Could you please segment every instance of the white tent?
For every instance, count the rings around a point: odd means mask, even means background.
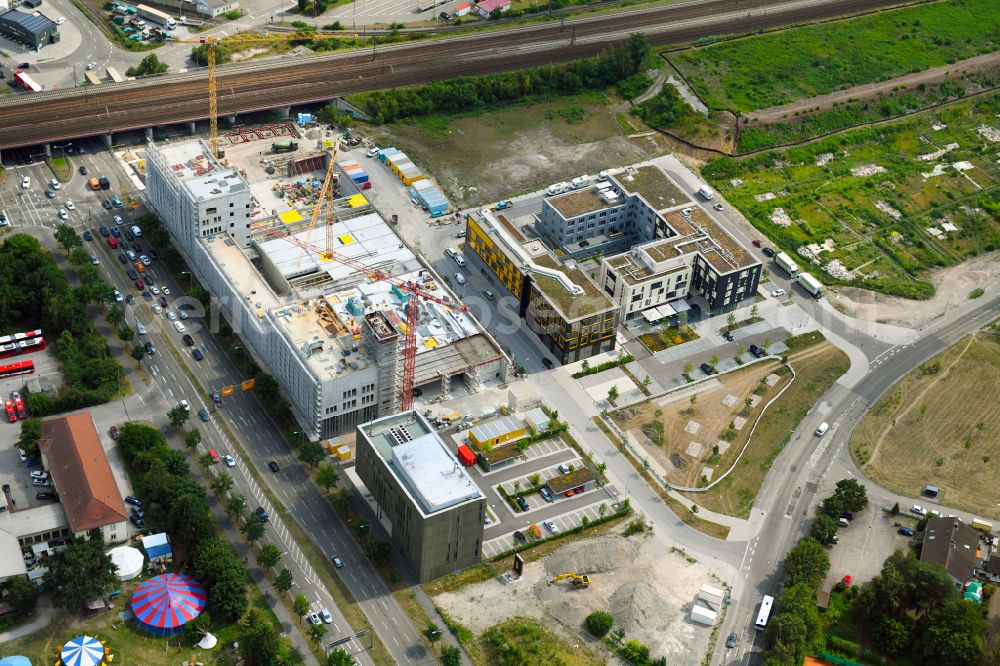
[[[142,552],[135,548],[127,546],[120,546],[109,551],[113,564],[117,571],[117,576],[120,581],[125,581],[130,580],[138,576],[142,570],[144,559]]]
[[[212,633],[206,633],[197,646],[203,649],[210,649],[214,648],[217,644],[217,639]]]

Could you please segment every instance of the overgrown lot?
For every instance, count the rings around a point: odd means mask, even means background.
[[[1000,11],[995,0],[950,0],[838,22],[807,27],[710,46],[681,53],[670,57],[710,107],[746,111],[758,110],[862,84],[887,79],[1000,49]]]
[[[906,495],[919,496],[926,484],[937,485],[941,491],[941,501],[948,506],[959,508],[984,516],[1000,519],[1000,511],[996,503],[996,489],[1000,483],[1000,469],[995,461],[1000,460],[1000,406],[992,389],[1000,382],[1000,340],[992,333],[980,333],[963,340],[911,372],[877,403],[856,430],[851,442],[852,453],[864,473],[881,485]]]
[[[1000,143],[1000,95],[995,94],[959,103],[883,126],[859,129],[802,147],[770,152],[745,159],[720,158],[707,164],[702,174],[759,229],[825,281],[854,285],[907,298],[930,298],[934,287],[922,278],[928,269],[955,264],[975,255],[1000,248],[1000,198],[996,189],[1000,172],[995,153]]]

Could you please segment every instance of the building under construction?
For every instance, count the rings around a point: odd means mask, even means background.
[[[401,410],[408,301],[413,295],[397,285],[401,282],[413,284],[435,300],[417,299],[415,388],[443,395],[476,391],[484,380],[505,380],[509,363],[499,347],[428,268],[424,266],[348,178],[340,178],[341,197],[333,203],[332,226],[325,220],[312,229],[308,209],[253,223],[246,238],[224,233],[192,238],[193,225],[177,224],[171,198],[184,189],[176,184],[184,171],[162,156],[184,154],[175,144],[165,151],[152,144],[148,148],[150,169],[149,188],[155,184],[163,191],[149,195],[173,235],[189,235],[176,244],[184,250],[195,273],[218,301],[218,307],[260,365],[278,380],[304,428],[316,438],[325,438],[349,431],[357,425]],[[358,265],[392,277],[388,280],[372,280]],[[198,161],[210,166],[216,161],[202,149]],[[203,142],[188,142],[204,149]]]

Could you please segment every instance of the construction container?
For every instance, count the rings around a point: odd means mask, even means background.
[[[476,457],[474,453],[468,445],[462,444],[457,448],[457,454],[460,461],[465,467],[472,467],[476,462]]]
[[[725,596],[724,591],[707,585],[702,585],[698,593],[698,599],[705,602],[714,608],[718,609],[722,606]]]
[[[338,459],[342,461],[349,460],[352,456],[352,450],[348,445],[342,444],[337,447],[334,454]]]
[[[387,163],[391,157],[400,153],[400,151],[394,147],[389,148],[381,149],[377,154],[378,159],[383,163]]]
[[[692,609],[690,613],[690,618],[693,622],[707,626],[713,626],[717,618],[717,613],[702,606],[696,604]]]

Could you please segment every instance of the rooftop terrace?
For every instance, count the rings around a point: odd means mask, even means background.
[[[222,165],[212,156],[206,144],[199,140],[193,140],[158,146],[158,149],[175,174],[197,201],[222,194],[240,191],[248,189],[246,183],[235,168]]]
[[[568,322],[603,311],[616,309],[613,301],[591,281],[587,275],[574,265],[562,264],[548,253],[533,258],[534,262],[541,266],[559,270],[583,290],[583,294],[573,294],[567,291],[558,280],[538,273],[531,273],[532,280],[540,291],[560,312]]]
[[[622,206],[625,202],[620,197],[612,204],[607,204],[598,194],[596,186],[589,186],[584,189],[577,190],[564,194],[548,198],[548,203],[560,213],[564,218],[569,219],[601,210]]]
[[[689,198],[660,168],[653,166],[644,166],[636,169],[612,176],[626,192],[637,194],[643,198],[650,207],[657,211],[692,203]]]

